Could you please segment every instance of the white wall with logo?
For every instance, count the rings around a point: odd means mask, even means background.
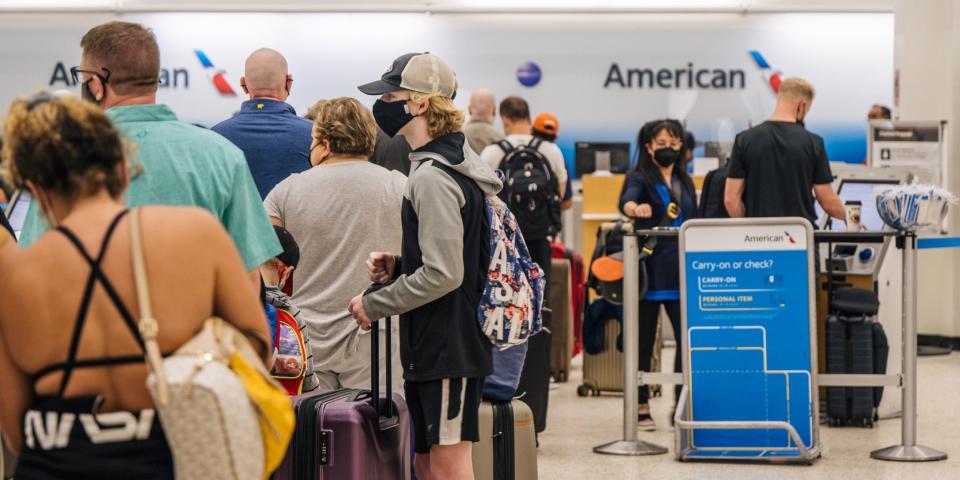
[[[893,17],[890,13],[652,14],[482,14],[352,13],[183,13],[95,14],[4,14],[0,19],[0,109],[5,109],[12,97],[40,88],[73,88],[60,81],[49,85],[57,61],[69,67],[79,62],[79,39],[90,26],[112,18],[141,22],[155,30],[160,44],[163,67],[189,71],[189,85],[161,89],[160,101],[170,104],[183,120],[210,125],[230,116],[243,99],[219,95],[193,52],[202,49],[238,93],[244,58],[254,49],[268,45],[286,54],[295,80],[290,101],[301,113],[318,98],[360,95],[354,86],[379,77],[395,56],[410,51],[429,51],[445,57],[457,72],[462,89],[456,101],[465,108],[471,90],[489,86],[498,96],[521,95],[529,100],[533,112],[550,111],[561,119],[560,144],[570,158],[574,140],[632,140],[643,121],[668,116],[683,119],[700,140],[731,141],[736,132],[764,120],[773,107],[774,95],[748,51],[757,50],[782,76],[801,76],[813,82],[818,92],[807,127],[825,137],[832,160],[861,161],[865,156],[866,112],[872,103],[890,103],[892,95]],[[626,74],[627,69],[703,69],[742,70],[744,88],[623,88],[616,84],[603,88],[613,62]],[[540,82],[531,88],[520,85],[516,69],[531,61],[542,71]]]

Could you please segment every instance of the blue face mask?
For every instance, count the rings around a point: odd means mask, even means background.
[[[373,116],[376,122],[383,132],[390,137],[394,137],[403,127],[416,117],[407,112],[407,100],[400,100],[388,103],[381,100],[377,100],[372,109]]]

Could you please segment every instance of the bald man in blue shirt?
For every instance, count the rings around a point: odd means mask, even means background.
[[[292,174],[302,172],[310,167],[309,158],[312,123],[297,116],[295,109],[285,102],[291,90],[293,79],[289,73],[286,59],[277,51],[261,47],[246,59],[244,76],[240,80],[242,89],[249,95],[249,100],[242,103],[240,112],[235,116],[216,125],[211,129],[228,139],[243,151],[261,198],[265,198],[274,186]]]

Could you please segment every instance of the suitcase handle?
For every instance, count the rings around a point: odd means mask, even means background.
[[[399,416],[394,413],[392,382],[392,320],[390,316],[382,319],[385,327],[386,357],[385,373],[386,381],[386,411],[384,412],[381,405],[379,379],[380,375],[379,356],[380,341],[379,330],[379,320],[372,320],[370,336],[371,340],[371,404],[379,420],[381,430],[394,426],[399,425]],[[364,295],[383,288],[386,284],[374,284],[365,291]]]

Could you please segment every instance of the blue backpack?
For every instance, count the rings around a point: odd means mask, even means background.
[[[478,308],[478,318],[482,330],[494,346],[501,350],[525,343],[529,337],[539,332],[542,328],[541,311],[545,287],[544,271],[531,258],[516,221],[506,204],[496,196],[488,195],[486,199],[486,212],[489,225],[488,252],[490,260],[483,292]]]

